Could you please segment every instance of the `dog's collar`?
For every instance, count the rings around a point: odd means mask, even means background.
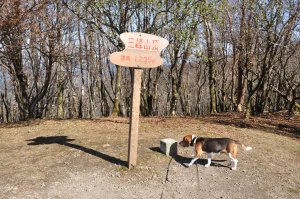
[[[193,147],[196,142],[197,138],[195,135],[192,135],[191,147],[192,145]]]

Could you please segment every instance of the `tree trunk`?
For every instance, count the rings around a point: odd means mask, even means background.
[[[237,65],[238,63],[237,83],[237,99],[236,101],[237,107],[236,107],[238,112],[242,112],[243,111],[243,107],[245,103],[245,93],[247,89],[246,87],[247,85],[247,81],[245,77],[244,79],[245,63],[245,48],[244,44],[245,40],[245,20],[246,10],[245,1],[243,0],[241,7],[241,11],[240,28],[239,38],[237,46],[239,53],[238,60]]]
[[[88,35],[89,49],[89,56],[86,58],[90,60],[88,66],[88,76],[87,80],[89,97],[89,114],[91,119],[93,119],[95,116],[95,79],[94,75],[95,71],[94,50],[94,44],[93,35],[91,31],[88,31]]]
[[[1,67],[2,71],[3,80],[4,88],[4,92],[2,93],[1,94],[2,101],[4,106],[5,112],[4,109],[2,113],[3,121],[4,122],[10,122],[11,120],[11,113],[10,115],[11,109],[10,111],[11,107],[11,106],[7,98],[8,94],[7,82],[6,77],[6,71],[5,71],[3,66]]]
[[[158,115],[158,82],[162,72],[163,72],[161,67],[158,67],[156,70],[156,74],[155,79],[153,84],[153,88],[152,95],[153,96],[152,101],[152,106],[151,115]]]
[[[85,79],[84,78],[83,65],[82,48],[81,30],[80,25],[80,20],[78,20],[77,25],[77,30],[79,45],[79,61],[80,69],[81,81],[80,92],[79,90],[80,94],[78,110],[78,117],[82,119],[83,118],[84,118],[83,104],[84,90]]]
[[[117,65],[116,68],[117,68],[116,75],[115,93],[114,104],[112,114],[112,116],[116,116],[120,115],[120,102],[121,86],[121,66]]]
[[[217,106],[216,87],[215,67],[214,58],[214,34],[210,23],[204,18],[205,32],[206,41],[207,53],[208,59],[206,64],[207,64],[209,71],[209,83],[210,103],[210,111],[213,115],[213,113],[217,113]]]

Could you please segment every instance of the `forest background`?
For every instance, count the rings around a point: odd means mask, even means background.
[[[128,116],[130,111],[133,69],[113,65],[108,58],[110,53],[122,50],[124,46],[119,37],[122,32],[142,32],[157,35],[168,40],[170,44],[162,53],[164,64],[157,68],[143,70],[140,111],[142,116],[195,116],[220,112],[242,112],[246,118],[266,112],[275,112],[285,110],[291,115],[299,111],[300,105],[300,19],[300,2],[296,0],[264,0],[260,1],[250,0],[140,0],[133,1],[123,0],[21,0],[1,0],[0,8],[0,122],[12,122],[34,118],[89,118],[113,116]]]

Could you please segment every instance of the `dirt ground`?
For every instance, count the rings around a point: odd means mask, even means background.
[[[254,118],[247,123],[241,123],[237,116],[215,115],[215,116],[196,118],[141,118],[140,126],[138,152],[138,166],[131,170],[127,170],[128,134],[128,120],[124,118],[109,118],[93,120],[62,120],[58,121],[38,120],[17,124],[10,124],[0,125],[0,198],[16,198],[20,199],[45,198],[75,198],[102,199],[143,198],[147,199],[188,198],[264,198],[280,198],[285,199],[300,198],[300,140],[298,134],[300,117],[283,119],[274,124],[274,119],[266,117]],[[239,140],[247,145],[253,147],[253,151],[239,151],[237,171],[230,171],[228,157],[224,154],[214,156],[211,167],[205,169],[206,159],[206,154],[196,164],[186,168],[193,154],[193,148],[178,148],[178,157],[171,158],[159,152],[159,144],[161,139],[168,138],[179,140],[188,132],[199,136],[216,137],[228,137]],[[282,123],[292,126],[294,130],[290,128],[279,128]]]

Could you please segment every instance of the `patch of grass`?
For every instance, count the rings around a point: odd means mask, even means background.
[[[123,166],[120,166],[116,168],[117,171],[122,172],[127,172],[129,169],[127,167]]]
[[[288,191],[292,193],[299,194],[300,194],[300,188],[289,188]]]

